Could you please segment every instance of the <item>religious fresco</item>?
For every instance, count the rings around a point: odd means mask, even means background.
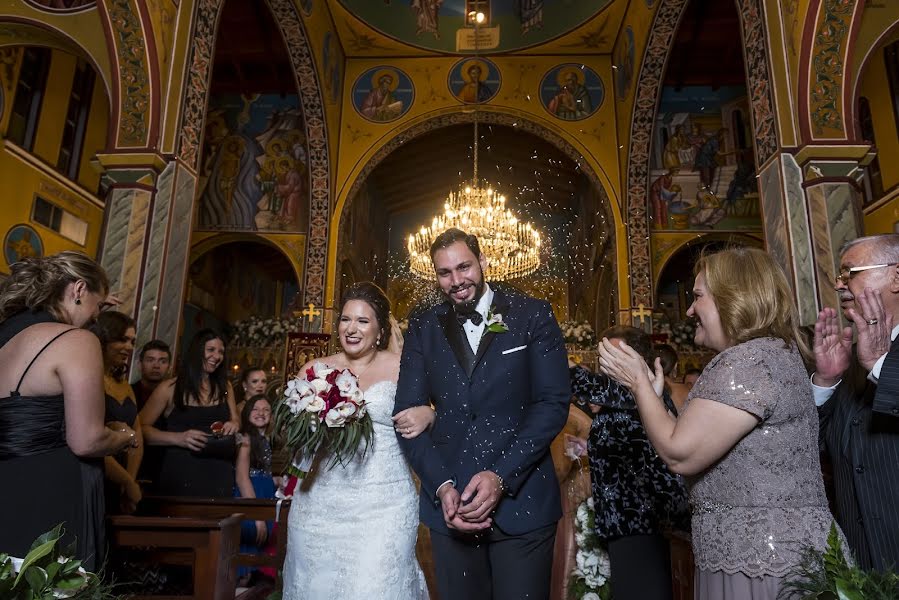
[[[623,100],[626,98],[633,80],[636,65],[635,58],[635,41],[634,32],[631,26],[627,26],[624,31],[618,46],[615,51],[614,66],[614,72],[616,93],[619,100]]]
[[[323,80],[328,99],[332,104],[336,103],[340,96],[342,89],[344,54],[335,34],[331,30],[324,34],[322,45]]]
[[[410,77],[405,73],[397,68],[386,66],[379,66],[368,70],[358,77],[354,84],[352,93],[353,105],[357,113],[369,121],[383,123],[394,121],[404,115],[409,109],[414,99],[414,88]]]
[[[501,86],[501,75],[497,66],[490,60],[479,58],[473,59],[464,59],[457,62],[450,71],[448,78],[448,85],[451,92],[456,99],[468,104],[489,102],[496,94]]]
[[[351,14],[374,29],[394,39],[420,48],[444,52],[468,52],[474,50],[473,30],[466,23],[466,0],[411,0],[404,2],[361,0],[338,0]],[[549,41],[571,31],[594,17],[610,4],[613,0],[596,0],[592,2],[569,0],[493,0],[483,9],[488,19],[482,27],[478,42],[479,49],[505,52],[533,46]]]
[[[562,120],[573,121],[584,119],[592,115],[603,102],[605,93],[603,84],[596,72],[590,68],[580,64],[566,63],[555,67],[545,74],[540,85],[540,98],[545,109],[554,116]]]
[[[705,86],[687,86],[678,91],[672,87],[664,87],[654,129],[648,197],[652,230],[722,230],[733,231],[761,229],[758,188],[747,91],[745,86],[726,86],[715,89]]]
[[[238,231],[304,232],[307,228],[309,207],[308,151],[302,112],[296,95],[229,95],[211,97],[207,118],[203,162],[201,166],[199,230]]]
[[[9,230],[6,235],[3,244],[4,256],[8,265],[11,265],[16,262],[25,258],[39,258],[43,256],[43,243],[38,233],[31,227],[27,225],[16,225]]]
[[[96,0],[25,0],[30,4],[38,6],[44,9],[48,9],[58,11],[68,11],[78,9],[91,7],[96,5]]]

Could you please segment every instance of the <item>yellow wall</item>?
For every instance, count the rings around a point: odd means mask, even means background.
[[[56,165],[62,140],[62,133],[69,101],[74,72],[77,59],[72,55],[53,50],[42,104],[39,112],[38,123],[33,149],[35,155],[50,165]]]
[[[0,149],[0,196],[4,202],[4,209],[0,214],[0,234],[4,235],[16,224],[28,224],[37,231],[43,243],[45,256],[64,250],[78,250],[94,257],[96,253],[103,219],[103,208],[97,199],[85,191],[75,188],[68,180],[6,141]],[[89,223],[85,246],[81,246],[49,229],[30,221],[35,193]],[[5,274],[10,271],[4,255],[0,260],[0,268]]]
[[[884,189],[888,190],[899,184],[899,169],[894,168],[899,162],[899,136],[891,99],[884,59],[884,53],[882,45],[871,55],[861,79],[859,93],[868,99],[870,104]],[[885,41],[884,45],[899,40],[898,32]]]

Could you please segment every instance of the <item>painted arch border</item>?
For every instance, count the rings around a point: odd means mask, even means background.
[[[302,275],[300,279],[305,304],[320,306],[324,303],[328,250],[328,234],[330,226],[331,179],[328,140],[323,94],[305,26],[296,3],[291,0],[265,0],[279,29],[291,62],[303,112],[309,162],[310,193],[309,228],[306,235]],[[213,55],[216,45],[219,20],[225,0],[197,0],[191,38],[192,44],[187,62],[186,89],[182,102],[177,155],[193,172],[197,173],[208,102],[208,96],[211,80]]]
[[[478,110],[478,122],[483,123],[510,126],[539,137],[557,148],[576,163],[591,183],[601,192],[608,222],[612,225],[608,234],[614,238],[616,272],[618,277],[618,304],[624,302],[630,293],[627,264],[625,260],[627,249],[624,238],[625,222],[620,199],[615,196],[612,180],[587,147],[579,143],[577,139],[566,131],[545,122],[538,121],[536,116],[495,106],[488,106]],[[419,136],[452,125],[473,123],[474,113],[466,107],[457,107],[433,112],[404,123],[372,144],[368,152],[359,159],[345,180],[346,184],[338,191],[329,239],[329,256],[334,258],[328,265],[327,294],[330,298],[336,293],[338,266],[336,261],[340,224],[343,211],[374,169],[392,152]]]
[[[661,0],[654,17],[635,89],[629,146],[626,183],[623,193],[626,203],[626,221],[631,306],[653,306],[653,286],[648,215],[648,192],[653,126],[661,95],[661,83],[668,60],[671,43],[677,31],[688,0]],[[769,64],[763,0],[728,0],[736,3],[740,19],[754,139],[757,166],[761,168],[778,152],[779,146],[770,64]]]

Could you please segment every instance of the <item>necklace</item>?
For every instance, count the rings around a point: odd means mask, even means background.
[[[377,358],[377,352],[375,352],[373,358],[361,370],[357,370],[350,361],[344,352],[344,355],[346,358],[348,366],[358,380],[361,380],[362,375],[368,371],[376,360]]]

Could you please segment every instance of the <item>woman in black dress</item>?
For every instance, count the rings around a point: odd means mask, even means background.
[[[612,597],[669,600],[672,596],[669,543],[662,534],[667,529],[689,530],[689,511],[686,492],[681,478],[671,473],[650,444],[638,414],[634,397],[628,389],[604,374],[591,372],[579,366],[571,365],[572,394],[581,401],[590,403],[597,411],[592,423],[588,439],[588,454],[595,511],[595,529],[597,536],[607,542],[611,569]],[[602,337],[626,342],[645,357],[652,357],[651,339],[646,333],[633,327],[615,326],[603,332]],[[667,408],[676,413],[674,405],[666,395]]]
[[[140,417],[146,444],[164,446],[165,450],[155,491],[164,495],[204,497],[231,497],[234,483],[234,464],[237,448],[235,435],[240,429],[232,387],[226,378],[225,349],[222,337],[211,329],[203,329],[195,335],[183,356],[177,377],[158,386],[141,412]],[[165,418],[164,428],[156,427],[161,417]]]
[[[124,425],[114,430],[104,425],[103,359],[97,336],[80,328],[96,318],[107,299],[109,283],[101,267],[85,256],[75,252],[63,252],[50,257],[25,259],[11,266],[11,275],[0,284],[0,390],[9,390],[9,395],[0,399],[0,511],[4,521],[0,529],[0,551],[23,558],[36,538],[62,522],[65,530],[63,548],[75,541],[76,555],[88,570],[95,570],[102,559],[104,506],[102,458],[137,442],[135,432]]]
[[[115,310],[102,313],[90,327],[100,340],[103,349],[106,422],[111,424],[122,423],[135,430],[138,440],[138,447],[105,458],[106,490],[106,513],[133,513],[142,496],[137,477],[143,455],[143,440],[134,392],[126,377],[133,351],[136,334],[134,319]]]

